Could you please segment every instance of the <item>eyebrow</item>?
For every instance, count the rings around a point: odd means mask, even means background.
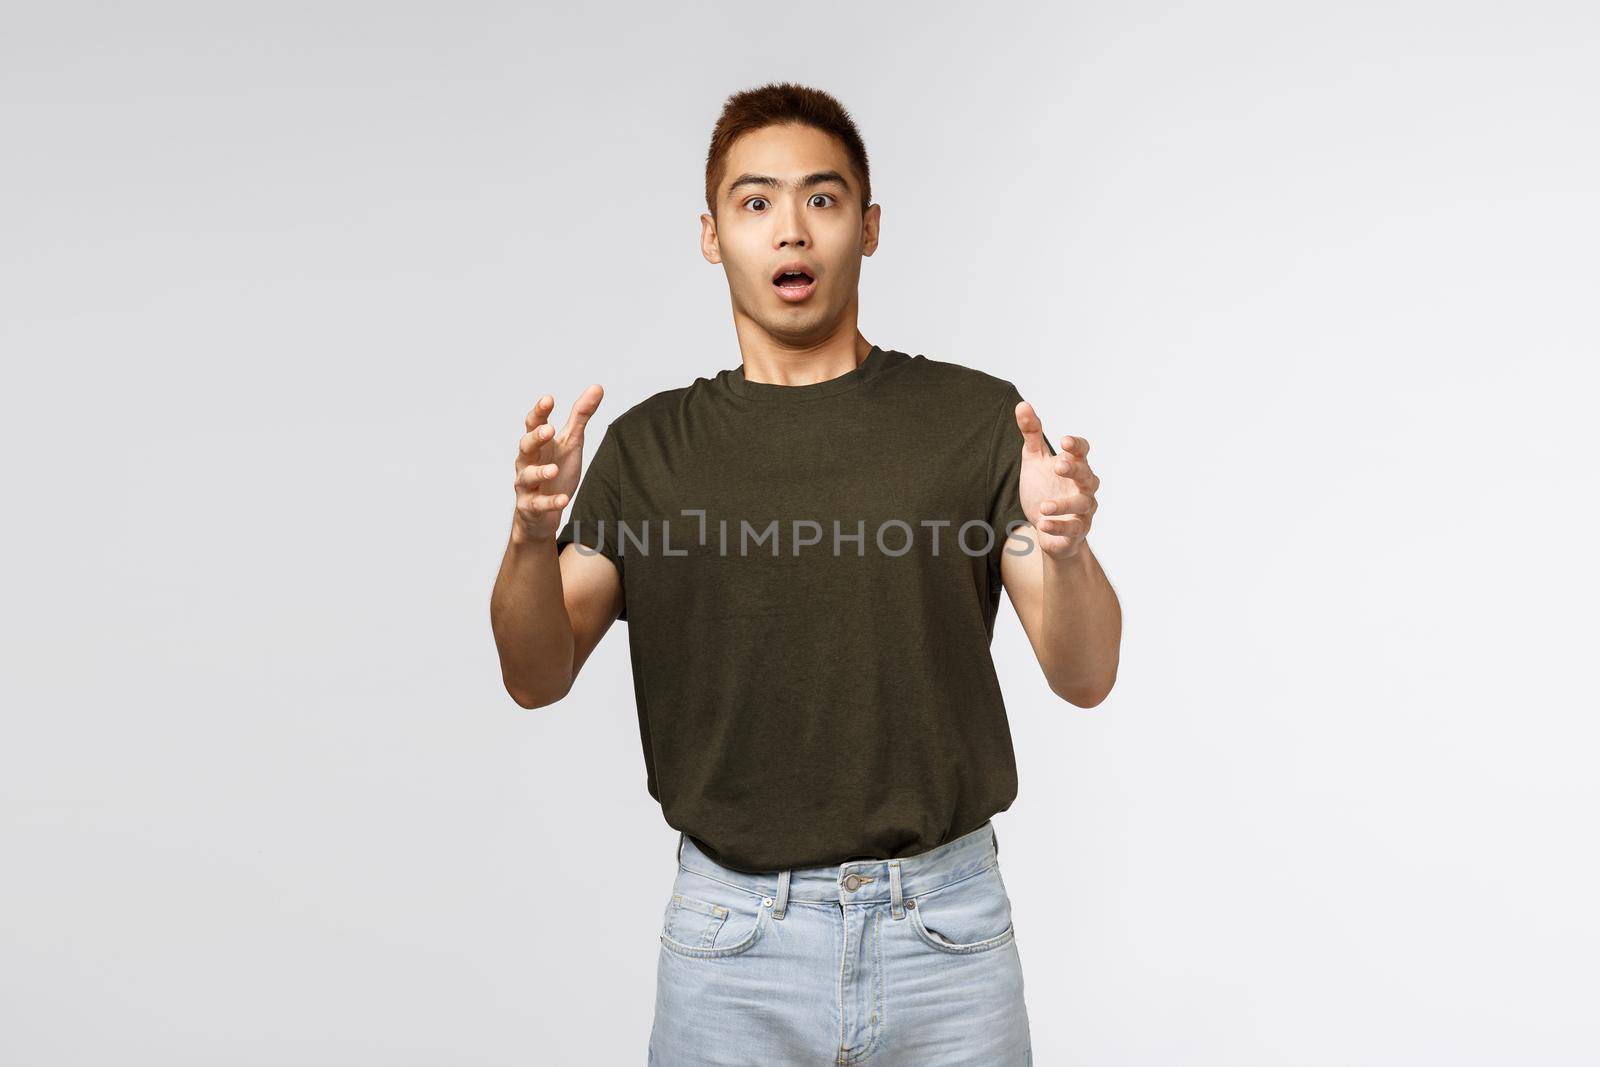
[[[825,183],[837,183],[849,192],[851,186],[839,172],[830,170],[811,173],[801,178],[793,184],[795,188],[806,188]],[[735,179],[729,186],[728,193],[730,197],[739,187],[749,185],[767,188],[780,188],[787,184],[772,176],[750,173],[746,173]]]

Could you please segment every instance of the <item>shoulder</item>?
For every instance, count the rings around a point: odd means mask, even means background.
[[[712,379],[698,377],[690,384],[658,391],[624,409],[610,420],[607,430],[625,438],[633,434],[648,433],[681,418],[687,406],[705,398]]]
[[[1014,382],[990,371],[955,361],[935,359],[918,354],[903,361],[902,373],[912,372],[921,386],[962,397],[971,407],[998,406],[1008,401],[1014,405],[1021,395]]]

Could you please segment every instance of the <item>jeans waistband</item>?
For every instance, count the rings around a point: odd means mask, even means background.
[[[855,904],[891,903],[895,919],[903,915],[903,898],[929,893],[997,864],[998,841],[991,819],[972,831],[925,852],[913,856],[886,860],[861,859],[838,864],[753,874],[730,869],[709,858],[686,833],[680,831],[679,866],[774,901],[773,919],[782,919],[788,902]]]

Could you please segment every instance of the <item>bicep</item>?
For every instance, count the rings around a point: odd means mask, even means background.
[[[559,558],[565,606],[574,634],[573,679],[610,627],[620,616],[624,604],[621,577],[616,565],[602,553],[584,550],[575,541],[562,548]]]
[[[1036,531],[1029,523],[1017,527],[1001,557],[1001,581],[1016,614],[1033,646],[1037,650],[1042,632],[1043,602],[1043,553],[1038,547]]]

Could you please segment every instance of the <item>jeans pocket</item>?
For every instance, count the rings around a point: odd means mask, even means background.
[[[952,954],[977,953],[999,948],[1011,942],[1015,935],[1010,902],[996,864],[991,864],[980,872],[935,890],[905,899],[912,927],[923,942],[939,951]]]
[[[696,873],[681,869],[664,912],[660,940],[663,947],[680,955],[702,958],[716,958],[741,954],[755,944],[765,926],[769,909],[762,898],[739,888]]]
[[[674,892],[669,901],[663,921],[662,936],[680,945],[698,948],[710,948],[728,915],[728,908]]]

